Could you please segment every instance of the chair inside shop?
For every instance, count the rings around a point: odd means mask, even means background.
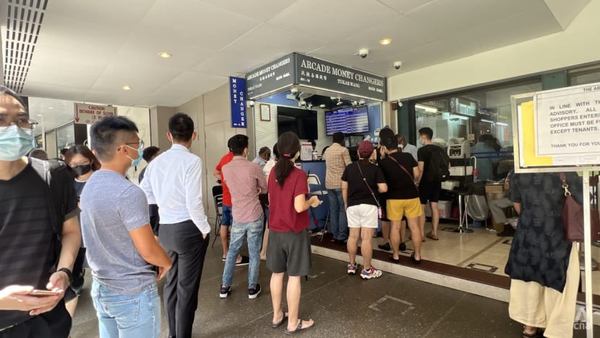
[[[215,230],[214,228],[215,235],[211,247],[214,247],[217,238],[220,234],[220,228],[222,220],[222,211],[223,189],[221,185],[217,185],[212,187],[212,193],[213,197],[216,216],[215,219]]]

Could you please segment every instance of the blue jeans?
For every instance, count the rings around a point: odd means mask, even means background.
[[[260,264],[260,254],[263,236],[263,226],[264,214],[256,220],[250,223],[239,223],[234,220],[231,229],[231,236],[229,249],[223,274],[222,285],[231,287],[232,283],[237,257],[242,247],[245,238],[247,237],[249,256],[248,283],[248,289],[256,287],[258,280]]]
[[[91,294],[94,306],[96,310],[99,323],[99,338],[106,338],[133,337],[144,337],[155,338],[159,337],[161,328],[161,304],[157,289],[157,284],[155,283],[145,288],[140,294],[130,295],[123,295],[116,292],[101,284],[94,280],[92,284]]]
[[[348,237],[348,229],[346,213],[344,206],[342,191],[341,189],[329,189],[327,190],[330,203],[330,219],[331,231],[333,235],[333,239],[338,240],[346,240]]]

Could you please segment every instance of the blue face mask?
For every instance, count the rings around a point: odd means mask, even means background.
[[[15,125],[11,125],[3,131],[0,131],[0,160],[5,161],[14,161],[24,156],[34,148],[34,140],[32,130],[28,129],[24,130]]]
[[[138,153],[138,158],[134,159],[128,156],[132,161],[131,167],[135,167],[139,165],[139,164],[143,158],[143,146],[141,146],[137,149]],[[131,148],[132,149],[136,149],[134,148],[127,145],[127,147]]]
[[[425,145],[424,141],[422,139],[418,139],[417,144],[420,148],[421,147]]]

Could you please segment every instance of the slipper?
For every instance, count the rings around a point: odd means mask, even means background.
[[[280,327],[283,323],[287,321],[288,317],[288,314],[285,312],[283,312],[283,316],[280,322],[276,323],[271,323],[271,327],[275,329]]]
[[[392,262],[397,263],[399,264],[400,262],[400,258],[396,259],[393,258],[393,255],[390,255],[390,259]]]
[[[433,240],[438,241],[439,239],[439,237],[432,234],[432,232],[430,232],[426,234],[426,237]]]
[[[307,330],[311,328],[316,324],[314,322],[313,325],[312,325],[308,327],[302,328],[302,323],[308,321],[300,319],[297,326],[295,330],[291,331],[290,331],[286,329],[285,332],[286,335],[290,335],[294,334]]]
[[[413,252],[410,257],[413,262],[414,263],[418,265],[421,264],[421,259],[417,260],[415,257],[415,255]]]

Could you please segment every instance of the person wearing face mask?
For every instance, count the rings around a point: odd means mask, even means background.
[[[65,162],[71,170],[74,177],[74,186],[77,196],[78,202],[85,185],[88,180],[94,172],[100,169],[100,163],[96,157],[88,147],[81,145],[77,145],[70,148],[65,155]],[[65,292],[65,301],[68,312],[73,318],[78,302],[78,298],[82,290],[84,282],[84,276],[85,248],[81,247],[77,256],[73,269],[73,281],[70,288]]]
[[[141,187],[152,204],[157,204],[160,218],[159,239],[173,261],[173,268],[168,275],[164,288],[164,301],[168,322],[168,337],[189,338],[192,334],[192,329],[198,304],[198,296],[205,258],[210,238],[211,227],[208,222],[203,203],[203,160],[189,150],[198,135],[194,130],[194,121],[186,113],[178,113],[169,118],[167,138],[172,142],[172,147],[160,155],[148,165]]]
[[[83,238],[88,263],[92,271],[93,280],[91,294],[99,323],[99,337],[158,337],[161,329],[161,303],[157,287],[157,281],[163,278],[170,269],[173,263],[165,251],[156,240],[149,223],[148,204],[145,194],[141,189],[124,177],[129,168],[138,164],[142,158],[143,143],[138,136],[138,128],[131,120],[122,116],[106,116],[93,124],[90,131],[92,150],[100,161],[102,167],[89,178],[81,195],[81,221]]]
[[[77,216],[79,212],[72,180],[63,162],[42,160],[24,157],[34,146],[33,130],[37,122],[31,120],[25,102],[12,91],[0,85],[0,202],[0,267],[0,338],[33,338],[68,337],[71,327],[71,319],[65,308],[63,297],[72,279],[72,267],[79,248],[81,238]],[[43,291],[50,294],[39,294]]]

